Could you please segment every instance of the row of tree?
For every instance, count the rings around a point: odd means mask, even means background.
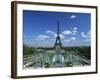
[[[63,47],[62,49],[66,51],[64,52],[69,51],[73,51],[78,52],[75,54],[78,54],[86,58],[90,59],[91,57],[91,47],[89,46],[90,47],[84,46],[83,47],[81,46],[77,47]],[[25,55],[29,55],[33,54],[36,55],[38,53],[43,53],[47,50],[54,50],[54,48],[53,48],[49,47],[51,48],[47,47],[44,48],[40,47],[42,48],[38,47],[40,48],[30,47],[26,45],[23,45],[23,54]]]

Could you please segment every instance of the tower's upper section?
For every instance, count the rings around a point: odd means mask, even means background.
[[[57,37],[60,37],[59,32],[59,22],[58,20],[57,32]]]

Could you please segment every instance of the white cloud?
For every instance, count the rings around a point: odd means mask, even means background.
[[[81,36],[85,38],[86,38],[85,32],[81,32]]]
[[[48,30],[45,32],[49,34],[54,38],[58,37],[56,36],[58,35],[54,32],[50,30]],[[62,34],[60,34],[60,38],[63,39],[66,37]]]
[[[71,19],[77,18],[76,17],[75,15],[71,15],[70,18]]]
[[[56,38],[57,36],[56,32],[54,35],[53,33],[53,38]]]
[[[72,28],[75,30],[77,30],[77,27]]]
[[[50,38],[49,36],[45,35],[38,35],[37,39],[40,40],[44,40]]]
[[[77,27],[74,27],[72,32],[74,36],[77,32]]]
[[[71,32],[73,33],[74,36],[77,32],[76,30]]]
[[[77,31],[72,31],[73,33],[77,33]]]
[[[89,30],[87,33],[83,32],[81,32],[81,36],[84,37],[85,40],[83,40],[89,42],[91,39],[90,40],[91,36],[91,32]]]
[[[76,38],[74,37],[70,37],[72,38],[68,38],[63,40],[64,42],[68,42],[76,40]]]
[[[89,42],[90,40],[91,39],[87,39],[83,41]]]
[[[70,42],[72,40],[69,39],[65,39],[64,42]]]
[[[60,38],[63,39],[66,37],[62,34],[60,34]]]
[[[72,40],[76,40],[76,38],[74,37],[69,38]]]
[[[54,34],[55,32],[48,30],[47,29],[46,33]]]
[[[70,30],[65,30],[67,31],[63,31],[62,33],[68,35],[72,33]]]
[[[88,33],[82,32],[81,31],[81,36],[85,38],[90,38],[91,34],[90,35],[90,31],[86,32]]]
[[[66,37],[62,34],[60,34],[60,38],[63,39]],[[56,38],[57,36],[57,34],[54,34],[53,38]]]
[[[58,37],[56,36],[58,35],[54,32],[50,30],[48,30],[45,32],[49,34],[54,38]]]
[[[61,33],[68,35],[73,34],[74,36],[77,32],[77,29],[79,28],[75,27],[71,30],[66,30]]]

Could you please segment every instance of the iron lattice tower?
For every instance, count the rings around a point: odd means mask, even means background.
[[[60,40],[60,35],[59,26],[60,28],[59,24],[60,24],[58,20],[57,27],[57,34],[56,41],[54,47],[54,49],[57,45],[58,46],[62,47],[61,38]]]

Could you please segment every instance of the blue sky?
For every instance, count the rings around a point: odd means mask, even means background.
[[[23,10],[23,40],[24,44],[29,45],[27,46],[42,47],[50,47],[54,46],[54,44],[56,40],[57,24],[58,20],[60,23],[60,33],[61,41],[63,46],[89,46],[90,44],[90,36],[91,28],[90,30],[91,26],[90,28],[91,20],[90,22],[91,18],[91,14],[87,13],[83,13],[67,12],[58,12],[42,11],[35,11],[27,10]]]

